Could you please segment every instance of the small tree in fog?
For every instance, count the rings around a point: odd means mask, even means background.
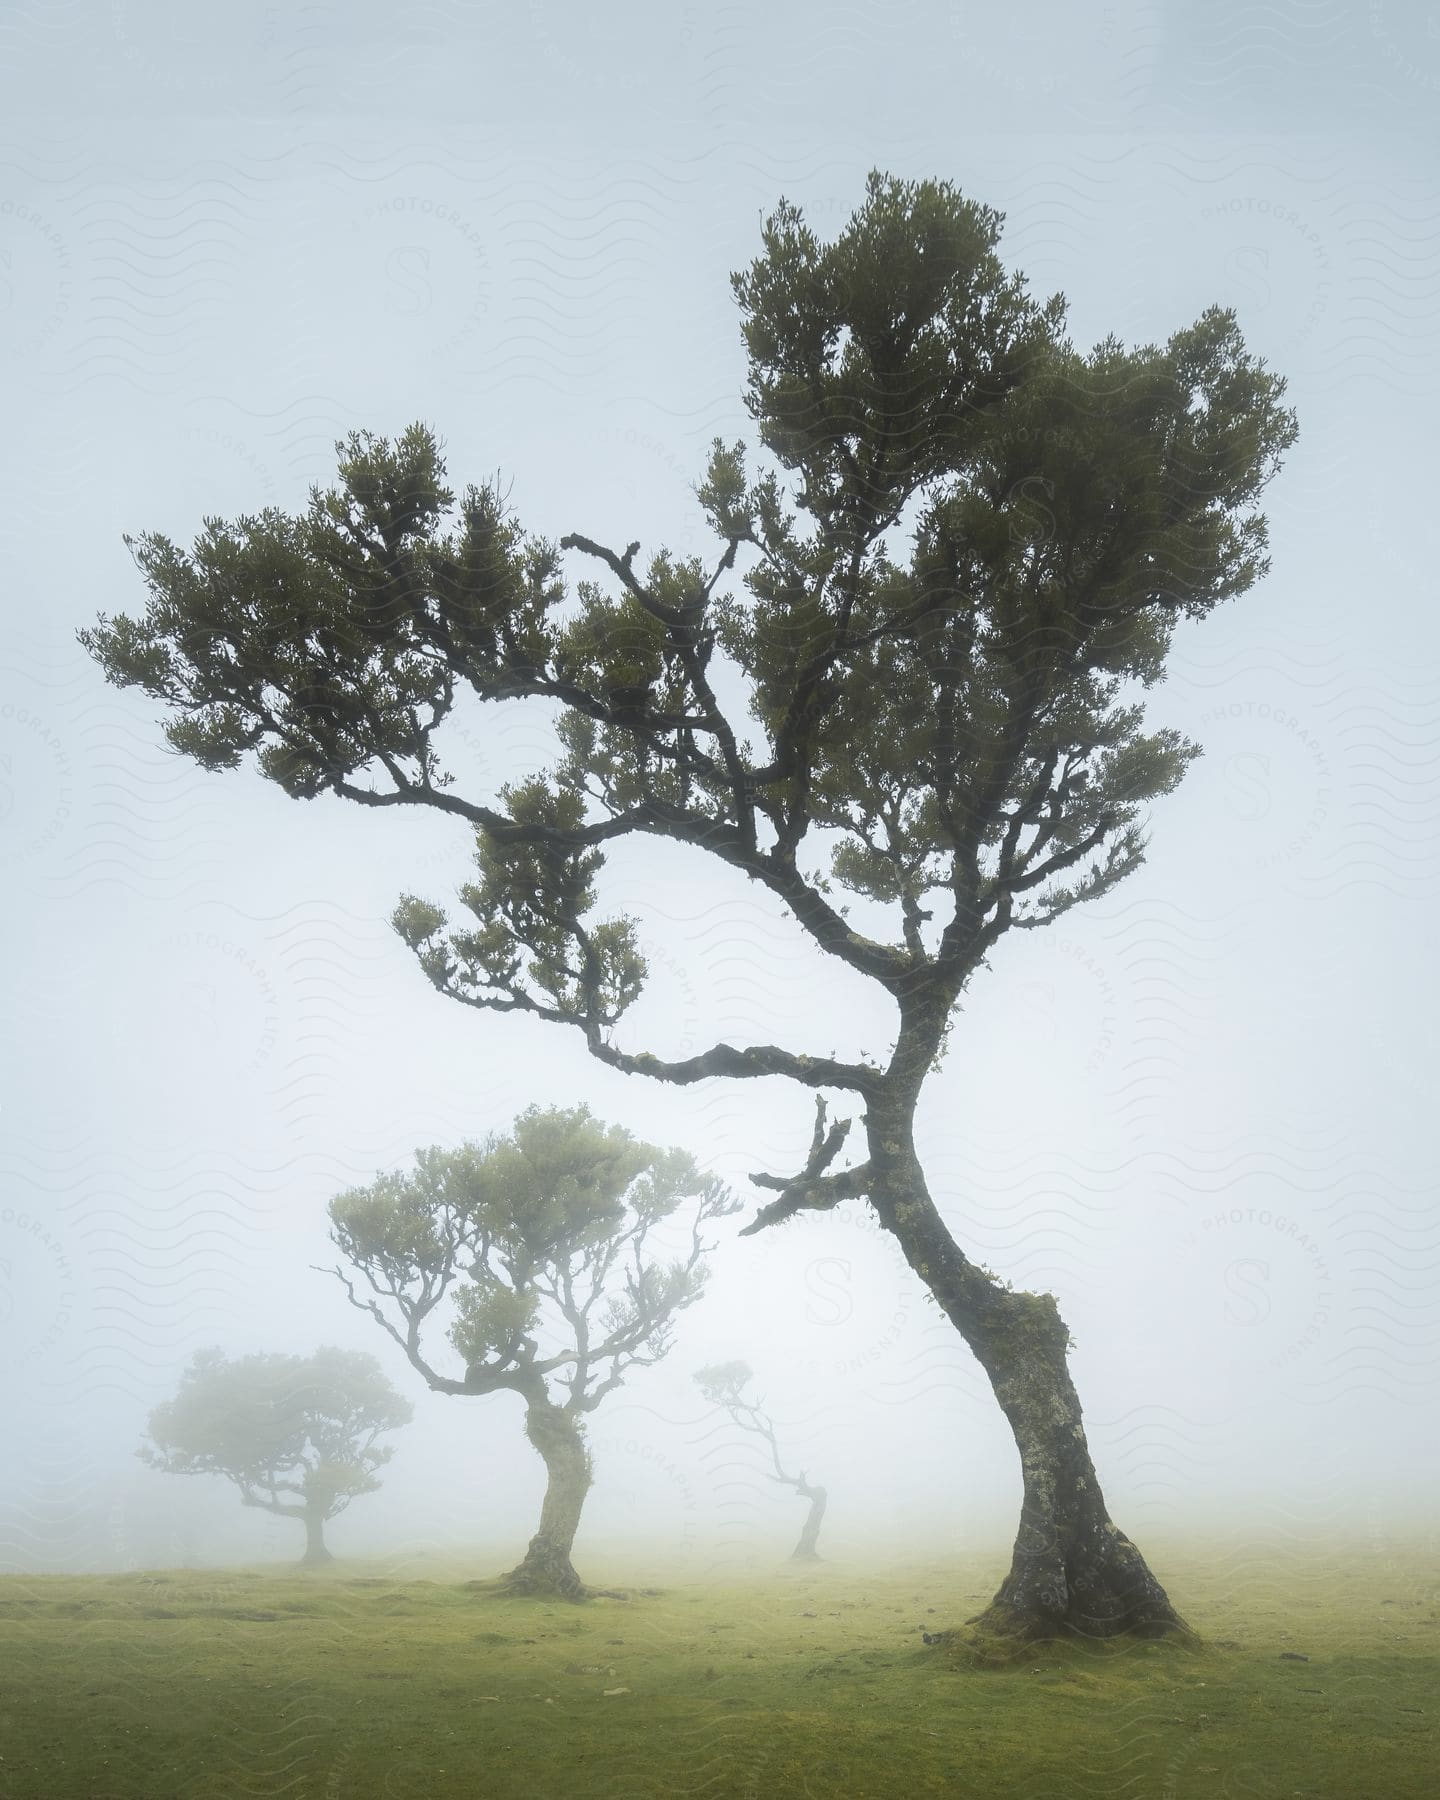
[[[747,1395],[753,1372],[747,1363],[738,1360],[706,1367],[693,1376],[704,1397],[713,1405],[723,1407],[738,1426],[762,1438],[768,1446],[773,1467],[771,1479],[792,1488],[811,1504],[791,1561],[820,1561],[816,1547],[827,1503],[826,1489],[810,1484],[803,1468],[797,1476],[788,1472],[782,1464],[773,1422],[756,1399]]]
[[[572,1566],[571,1551],[593,1476],[583,1421],[635,1366],[657,1363],[670,1349],[677,1314],[700,1296],[706,1279],[704,1225],[737,1209],[718,1181],[701,1175],[688,1154],[657,1149],[594,1119],[584,1106],[571,1110],[530,1108],[517,1119],[510,1134],[452,1150],[421,1150],[412,1173],[383,1175],[367,1187],[342,1193],[330,1205],[334,1239],[369,1293],[336,1268],[353,1302],[373,1315],[435,1392],[470,1396],[509,1390],[524,1399],[527,1437],[544,1461],[548,1480],[538,1527],[520,1564],[505,1577],[511,1590],[583,1599],[587,1591]],[[441,1373],[421,1340],[444,1302],[451,1318],[447,1336],[465,1366],[460,1377]],[[653,1243],[687,1209],[679,1259],[658,1261]]]
[[[413,1419],[413,1407],[392,1388],[374,1356],[325,1346],[309,1357],[263,1353],[230,1360],[217,1348],[196,1353],[175,1396],[152,1411],[140,1457],[153,1467],[173,1474],[218,1474],[237,1484],[244,1504],[304,1521],[307,1540],[304,1564],[332,1561],[324,1541],[323,1524],[343,1511],[355,1497],[379,1489],[376,1473],[393,1454],[376,1439]]]

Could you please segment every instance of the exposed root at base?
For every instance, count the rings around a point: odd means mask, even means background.
[[[577,1604],[597,1599],[607,1599],[627,1603],[638,1597],[651,1598],[660,1596],[665,1590],[655,1588],[615,1589],[592,1587],[578,1580],[563,1586],[517,1569],[507,1574],[483,1579],[472,1579],[461,1584],[467,1592],[502,1598],[519,1598],[540,1601],[564,1601]]]
[[[589,1588],[577,1577],[572,1580],[557,1580],[528,1571],[516,1570],[498,1579],[497,1590],[507,1596],[545,1600],[561,1600],[579,1605],[602,1591]]]
[[[1143,1645],[1166,1642],[1185,1650],[1200,1649],[1202,1641],[1196,1631],[1177,1616],[1139,1619],[1118,1630],[1110,1620],[1103,1632],[1044,1614],[1020,1615],[1010,1609],[993,1606],[961,1626],[934,1633],[921,1633],[925,1645],[941,1649],[954,1663],[974,1667],[1004,1667],[1033,1661],[1046,1654],[1119,1654]]]

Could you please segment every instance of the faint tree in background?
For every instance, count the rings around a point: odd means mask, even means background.
[[[525,1403],[525,1433],[545,1464],[547,1483],[539,1524],[522,1561],[505,1579],[511,1590],[583,1599],[587,1592],[570,1557],[592,1475],[583,1422],[636,1366],[656,1364],[671,1348],[677,1315],[704,1292],[704,1226],[738,1209],[717,1180],[701,1175],[689,1155],[656,1149],[594,1119],[584,1106],[572,1110],[531,1108],[517,1118],[510,1134],[450,1151],[420,1150],[413,1173],[388,1174],[331,1202],[333,1238],[363,1284],[336,1268],[353,1302],[375,1317],[434,1391],[454,1395],[519,1394]],[[438,1371],[421,1338],[443,1304],[451,1316],[448,1339],[465,1364],[456,1378]],[[688,1209],[683,1255],[668,1263],[656,1259],[654,1241]]]
[[[1162,680],[1174,630],[1251,587],[1266,570],[1267,527],[1256,502],[1296,432],[1282,382],[1246,351],[1233,314],[1213,308],[1162,346],[1073,348],[1059,296],[1040,304],[995,255],[1002,217],[944,184],[873,177],[848,226],[824,244],[784,201],[764,227],[762,255],[733,281],[750,366],[746,402],[771,466],[753,475],[744,445],[716,442],[697,498],[719,546],[713,564],[567,535],[558,547],[523,532],[495,487],[452,493],[434,435],[417,425],[393,443],[360,433],[342,445],[338,488],[313,492],[308,512],[210,520],[188,554],[157,533],[132,542],[150,596],[144,617],[104,620],[81,637],[116,684],[138,685],[169,709],[168,741],[209,769],[235,768],[248,755],[291,796],[445,812],[476,833],[478,871],[453,928],[440,906],[407,896],[394,921],[438,991],[469,1006],[572,1026],[605,1067],[673,1083],[784,1077],[817,1095],[811,1154],[795,1175],[757,1177],[777,1193],[753,1228],[863,1196],[980,1362],[1015,1435],[1023,1480],[1022,1516],[1009,1571],[980,1624],[985,1639],[1165,1630],[1182,1624],[1137,1547],[1109,1519],[1068,1366],[1069,1336],[1053,1296],[1021,1292],[964,1254],[927,1185],[913,1122],[968,985],[1009,931],[1042,929],[1077,904],[1106,895],[1143,863],[1147,806],[1174,788],[1198,749],[1173,730],[1146,731],[1143,692]],[[628,1047],[620,1029],[648,976],[634,919],[593,913],[606,847],[656,837],[762,887],[841,973],[873,983],[894,1007],[890,1040],[852,1058],[729,1041],[674,1059]],[[457,792],[441,750],[460,698],[490,705],[534,699],[556,721],[561,753],[549,772],[479,797]],[[826,1125],[825,1092],[851,1095],[863,1109],[864,1155],[841,1164],[849,1119]],[[561,551],[578,550],[609,577],[566,592]]]
[[[827,1503],[826,1489],[810,1484],[804,1470],[793,1476],[782,1464],[773,1422],[758,1400],[745,1394],[754,1374],[748,1364],[739,1360],[709,1366],[696,1372],[694,1379],[706,1399],[713,1405],[723,1407],[739,1427],[762,1438],[769,1448],[773,1471],[770,1478],[793,1489],[811,1504],[791,1561],[820,1561],[816,1546]]]
[[[173,1474],[217,1474],[238,1486],[243,1504],[301,1520],[306,1530],[305,1565],[333,1561],[324,1539],[324,1524],[346,1509],[354,1498],[379,1489],[376,1472],[390,1460],[393,1449],[377,1444],[378,1437],[412,1421],[413,1407],[390,1386],[375,1357],[326,1346],[309,1356],[261,1353],[230,1360],[218,1348],[195,1353],[174,1397],[149,1415],[148,1440],[137,1453],[152,1467]]]

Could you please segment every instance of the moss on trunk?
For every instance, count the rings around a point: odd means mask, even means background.
[[[1020,1456],[1023,1482],[1022,1512],[1010,1569],[989,1607],[972,1623],[980,1634],[1028,1639],[1065,1634],[1104,1639],[1126,1633],[1158,1635],[1187,1629],[1137,1548],[1110,1519],[1086,1439],[1081,1406],[1068,1369],[1069,1337],[1053,1297],[1004,1291],[971,1342],[1011,1426]]]
[[[538,1394],[527,1398],[526,1435],[543,1458],[548,1477],[539,1526],[521,1562],[505,1576],[505,1585],[514,1593],[550,1596],[578,1602],[587,1598],[589,1592],[569,1560],[584,1503],[592,1482],[592,1469],[579,1420]]]
[[[979,1637],[1013,1643],[1069,1634],[1091,1638],[1189,1631],[1133,1543],[1110,1520],[1085,1436],[1082,1409],[1068,1369],[1069,1336],[1053,1297],[1013,1291],[964,1257],[934,1206],[911,1140],[911,1110],[872,1110],[867,1121],[876,1180],[870,1196],[882,1223],[896,1236],[907,1259],[980,1361],[1011,1427],[1020,1457],[1023,1483],[1022,1512],[1009,1571],[987,1610],[970,1622]]]

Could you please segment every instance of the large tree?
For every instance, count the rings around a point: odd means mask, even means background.
[[[353,1302],[373,1315],[435,1392],[453,1395],[519,1394],[525,1404],[525,1433],[545,1464],[547,1483],[538,1527],[521,1562],[505,1579],[511,1590],[583,1599],[587,1593],[570,1557],[592,1475],[583,1422],[635,1366],[654,1364],[671,1348],[677,1314],[700,1297],[706,1281],[704,1226],[738,1209],[723,1187],[680,1151],[661,1151],[591,1117],[584,1106],[569,1110],[529,1108],[508,1134],[452,1150],[419,1151],[414,1172],[386,1174],[331,1201],[334,1240],[360,1280],[336,1268]],[[450,1376],[437,1367],[428,1338],[438,1310],[464,1371]],[[684,1221],[682,1256],[658,1261],[655,1242]]]
[[[1160,1584],[1108,1514],[1089,1454],[1055,1298],[1017,1291],[963,1253],[928,1188],[914,1133],[915,1108],[970,981],[1009,930],[1038,930],[1141,866],[1147,805],[1174,788],[1197,749],[1172,730],[1146,731],[1142,691],[1161,680],[1174,629],[1248,589],[1268,566],[1258,496],[1295,434],[1282,382],[1246,351],[1233,315],[1213,308],[1162,345],[1073,347],[1059,297],[1040,304],[996,256],[1001,216],[943,184],[871,176],[863,206],[830,244],[784,202],[765,225],[762,254],[733,280],[750,368],[746,400],[767,464],[753,474],[743,444],[715,443],[697,498],[718,542],[713,563],[567,536],[556,546],[524,532],[493,487],[452,494],[434,436],[417,425],[393,442],[358,434],[341,447],[339,487],[313,492],[307,512],[210,521],[188,554],[155,533],[132,543],[150,594],[144,617],[107,620],[82,637],[117,684],[138,685],[169,708],[168,739],[212,770],[255,759],[291,795],[443,811],[475,830],[479,865],[455,927],[434,903],[406,897],[395,921],[438,990],[466,1005],[569,1025],[606,1067],[671,1083],[780,1077],[814,1091],[821,1108],[811,1152],[754,1226],[864,1196],[977,1357],[1015,1433],[1024,1485],[1013,1563],[983,1622],[998,1634],[1164,1630],[1177,1620]],[[619,1026],[647,979],[633,920],[594,914],[606,845],[633,837],[661,838],[758,882],[834,964],[889,996],[894,1035],[854,1061],[783,1045],[722,1043],[678,1060],[623,1047]],[[550,772],[485,796],[457,792],[441,754],[446,722],[465,693],[489,704],[536,700],[557,714],[561,753]],[[864,1154],[842,1162],[847,1120],[825,1124],[826,1092],[863,1106]],[[600,567],[609,585],[562,582],[564,550]]]
[[[173,1399],[158,1406],[148,1419],[148,1440],[137,1452],[146,1463],[169,1474],[220,1474],[238,1486],[243,1504],[302,1521],[306,1531],[305,1564],[321,1564],[333,1560],[324,1540],[324,1525],[359,1496],[379,1489],[376,1471],[389,1461],[393,1450],[376,1442],[381,1435],[412,1421],[413,1406],[393,1389],[373,1356],[324,1346],[308,1357],[263,1352],[231,1360],[217,1349],[196,1352]]]
[[[754,1373],[746,1362],[736,1360],[709,1366],[696,1372],[694,1379],[710,1404],[723,1408],[740,1428],[763,1439],[769,1450],[772,1468],[771,1479],[796,1491],[799,1496],[810,1503],[791,1561],[820,1561],[816,1545],[828,1502],[825,1488],[809,1483],[804,1468],[796,1475],[786,1470],[782,1461],[774,1425],[761,1400],[749,1391]]]

